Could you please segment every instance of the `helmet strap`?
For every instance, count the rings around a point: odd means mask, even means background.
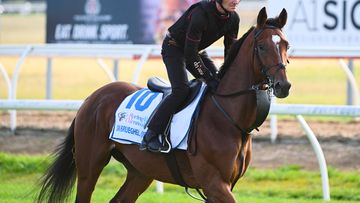
[[[229,15],[230,12],[226,9],[224,7],[222,4],[222,0],[216,0],[216,1],[225,12],[226,15]]]

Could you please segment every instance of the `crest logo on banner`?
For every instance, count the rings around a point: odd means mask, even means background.
[[[99,1],[100,0],[87,0],[85,4],[84,10],[86,14],[91,15],[97,15],[99,14],[101,9],[101,5]]]

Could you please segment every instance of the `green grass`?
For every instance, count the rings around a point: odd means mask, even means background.
[[[238,202],[265,203],[296,203],[313,203],[322,202],[322,195],[320,175],[314,171],[305,171],[297,166],[286,166],[272,170],[268,170],[250,168],[243,178],[239,181],[234,189],[234,193]],[[37,185],[37,181],[51,160],[44,156],[13,155],[0,153],[0,202],[9,203],[14,202],[32,202],[38,190]],[[339,171],[330,167],[329,172],[329,176],[332,202],[337,203],[348,203],[360,201],[360,174],[352,172]],[[111,161],[109,165],[104,170],[99,180],[93,195],[93,202],[108,202],[116,192],[124,180],[126,172],[123,166],[115,161]],[[165,194],[157,194],[155,184],[152,184],[150,188],[141,196],[137,202],[144,203],[178,203],[197,202],[185,194],[183,188],[173,185],[165,184]]]

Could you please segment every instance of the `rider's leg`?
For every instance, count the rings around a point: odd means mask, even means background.
[[[186,98],[190,90],[187,74],[185,67],[185,61],[182,50],[166,43],[165,39],[162,49],[163,48],[162,52],[163,60],[167,69],[168,76],[172,87],[172,93],[168,96],[163,101],[158,108],[157,111],[152,118],[148,126],[148,130],[144,137],[143,141],[139,149],[144,149],[144,145],[151,151],[155,152],[160,151],[162,146],[160,142],[158,141],[157,136],[163,133],[170,118],[176,111],[182,103]]]

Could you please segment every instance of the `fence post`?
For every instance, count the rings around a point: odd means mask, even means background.
[[[31,51],[33,47],[30,45],[28,46],[26,46],[26,48],[22,53],[18,61],[17,62],[12,78],[10,99],[16,100],[17,87],[18,79],[21,68],[27,56]],[[14,132],[16,128],[16,112],[15,110],[11,110],[10,113],[10,128],[12,132]]]
[[[119,79],[118,70],[119,70],[118,65],[119,64],[118,59],[114,59],[113,62],[113,74],[116,81],[120,80]]]
[[[272,115],[270,116],[270,120],[271,136],[271,143],[275,143],[277,138],[278,133],[277,120],[277,115]],[[275,104],[276,103],[276,99],[273,95],[271,98],[271,104]]]
[[[340,59],[339,62],[346,75],[348,79],[349,85],[350,83],[353,90],[352,93],[354,94],[354,98],[353,100],[355,105],[359,105],[360,99],[359,93],[359,89],[357,85],[357,83],[353,74],[349,69],[348,65],[345,63],[343,59]]]
[[[325,157],[322,150],[320,145],[316,137],[311,129],[308,125],[305,120],[301,115],[297,115],[296,117],[299,122],[300,122],[301,126],[304,130],[313,148],[317,158],[319,164],[322,182],[323,196],[324,201],[330,201],[330,193],[328,176],[328,172]]]
[[[52,70],[52,58],[50,57],[48,58],[47,59],[47,65],[46,82],[46,99],[50,100],[51,99],[52,99]]]
[[[354,89],[353,89],[351,84],[349,80],[347,80],[347,105],[354,105],[353,93]],[[354,75],[353,59],[349,59],[348,66],[350,72]]]

